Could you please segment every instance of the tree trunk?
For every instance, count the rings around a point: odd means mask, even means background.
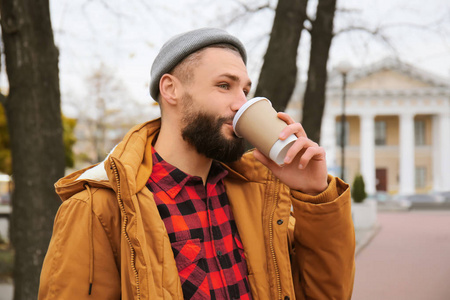
[[[58,69],[58,51],[54,43],[49,10],[49,0],[0,0],[1,20],[6,66],[10,89],[7,98],[3,97],[7,115],[10,133],[13,165],[14,190],[12,199],[13,209],[11,229],[11,238],[16,255],[14,272],[15,288],[14,299],[36,299],[42,262],[50,240],[55,213],[60,203],[53,187],[54,182],[64,174],[64,150],[63,146]]]
[[[336,0],[319,0],[317,8],[316,19],[312,22],[311,39],[311,44],[309,68],[308,73],[308,79],[303,104],[303,113],[302,124],[309,138],[316,142],[320,141],[321,124],[325,101],[325,94],[327,78],[327,64],[331,42],[333,35],[333,23],[336,4]]]
[[[306,12],[307,0],[279,0],[276,10],[275,17],[269,43],[268,48],[264,57],[264,61],[256,89],[255,96],[262,96],[266,97],[270,100],[277,111],[284,111],[292,94],[296,84],[297,76],[297,52],[302,31],[304,27],[303,24],[306,18]]]

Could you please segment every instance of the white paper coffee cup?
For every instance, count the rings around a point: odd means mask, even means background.
[[[233,120],[233,127],[234,131],[238,137],[243,137],[265,155],[280,165],[284,163],[284,159],[287,152],[297,138],[294,134],[283,140],[278,139],[280,132],[288,125],[277,117],[277,112],[273,108],[270,101],[266,98],[262,97],[256,97],[246,102],[237,112]]]

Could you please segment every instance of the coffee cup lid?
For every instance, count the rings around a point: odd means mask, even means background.
[[[297,137],[293,134],[284,140],[282,140],[278,139],[275,143],[270,150],[269,157],[279,165],[281,165],[284,163],[284,159],[288,151],[292,145],[297,139]]]
[[[233,129],[235,133],[238,137],[243,137],[239,135],[236,130],[236,126],[239,119],[245,111],[247,109],[252,105],[257,102],[263,100],[264,100],[268,101],[272,106],[271,101],[264,97],[256,97],[249,100],[239,109],[234,117],[233,122]]]

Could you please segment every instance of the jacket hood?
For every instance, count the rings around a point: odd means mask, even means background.
[[[123,140],[117,145],[113,149],[105,159],[104,161],[89,167],[77,171],[62,178],[56,182],[55,187],[57,193],[63,201],[68,199],[75,194],[84,190],[86,184],[92,187],[116,189],[114,185],[116,181],[115,175],[112,171],[112,167],[111,162],[114,161],[120,169],[121,179],[127,186],[128,191],[131,185],[136,191],[144,186],[151,172],[152,166],[151,156],[145,156],[146,151],[150,149],[151,143],[159,131],[160,125],[160,120],[156,119],[133,127],[125,136]]]
[[[88,184],[92,187],[106,188],[110,188],[111,186],[106,178],[101,179],[97,177],[88,178],[88,177],[83,178],[82,175],[90,170],[95,170],[97,171],[103,169],[104,162],[85,168],[70,174],[62,178],[55,183],[55,190],[63,202],[68,199],[72,196],[85,189],[85,185]]]
[[[87,183],[90,187],[114,189],[117,193],[117,181],[116,174],[113,170],[113,163],[120,176],[120,183],[123,196],[132,195],[144,188],[151,173],[153,164],[151,155],[144,155],[151,152],[151,147],[159,132],[160,126],[160,119],[156,119],[136,126],[131,129],[120,143],[114,147],[105,160],[95,165],[82,169],[64,177],[56,182],[55,187],[57,193],[63,201],[68,199],[77,193],[85,189]],[[268,169],[253,157],[252,151],[248,151],[238,162],[227,165],[223,164],[230,174],[226,178],[236,178],[247,181],[261,182],[266,180]]]

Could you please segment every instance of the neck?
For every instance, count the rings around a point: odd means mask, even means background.
[[[213,160],[198,153],[194,147],[184,141],[179,130],[174,130],[163,123],[158,137],[154,146],[156,151],[163,157],[165,161],[181,170],[182,171],[192,176],[198,176],[202,178],[204,185],[205,183]]]

